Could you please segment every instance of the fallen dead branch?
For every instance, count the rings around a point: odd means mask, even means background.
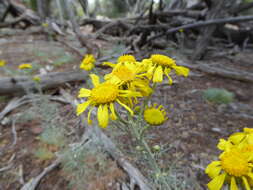
[[[248,72],[241,71],[235,70],[230,69],[230,70],[224,68],[212,66],[203,63],[201,64],[189,64],[183,61],[178,61],[178,64],[184,66],[188,67],[191,69],[200,70],[198,71],[204,72],[208,74],[214,75],[222,77],[231,79],[240,81],[253,83],[253,74]],[[200,63],[202,62],[197,62]]]
[[[26,15],[21,15],[21,16],[16,18],[11,21],[5,22],[0,23],[0,28],[12,26],[12,25],[16,24],[21,21],[24,20],[25,16]]]
[[[39,95],[26,95],[20,98],[15,98],[10,101],[0,113],[0,121],[9,113],[20,106],[21,106],[25,104],[29,103],[38,99],[42,97]],[[50,100],[52,100],[61,102],[66,103],[65,100],[60,97],[56,96],[51,96],[47,95]]]
[[[11,147],[15,146],[17,142],[17,133],[15,124],[17,119],[17,118],[14,117],[12,123],[12,127],[13,141]]]
[[[50,73],[46,75],[38,75],[41,79],[39,86],[42,90],[49,89],[61,86],[65,83],[71,82],[84,81],[87,76],[87,72],[83,71],[71,71],[67,72],[58,72]],[[38,89],[38,84],[30,78],[28,77],[17,77],[13,78],[4,78],[0,79],[0,95],[8,95],[16,93],[24,93],[26,88],[26,90],[37,91]]]
[[[39,25],[41,24],[41,20],[39,16],[34,12],[30,9],[27,8],[21,4],[18,3],[12,0],[9,0],[8,2],[10,6],[9,12],[14,16],[18,16],[18,17],[22,15],[24,15],[24,20],[28,23],[34,25]]]
[[[12,162],[15,158],[16,156],[17,155],[13,154],[10,159],[9,159],[7,163],[8,165],[4,167],[0,168],[0,172],[3,172],[12,168],[13,164]]]
[[[35,190],[37,186],[43,177],[49,173],[54,169],[60,165],[60,159],[55,160],[52,164],[51,163],[48,167],[44,168],[43,172],[42,172],[36,177],[29,180],[21,189],[22,190]]]
[[[31,99],[26,96],[19,98],[15,98],[10,101],[1,112],[0,115],[0,121],[10,112],[18,107],[27,103],[31,102]]]
[[[194,23],[181,26],[173,28],[172,28],[168,30],[164,33],[152,37],[147,41],[149,42],[153,40],[172,33],[177,32],[182,29],[184,30],[201,27],[213,25],[217,25],[222,24],[229,23],[231,24],[241,22],[245,22],[253,20],[253,16],[237,16],[239,17],[234,17],[224,18],[209,20],[205,21],[201,21]]]

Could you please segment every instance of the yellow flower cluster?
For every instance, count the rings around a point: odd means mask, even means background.
[[[81,88],[78,97],[81,98],[86,98],[86,101],[77,106],[77,115],[81,114],[89,107],[90,107],[87,118],[89,124],[93,121],[90,120],[92,109],[97,108],[97,117],[99,125],[104,128],[108,126],[109,119],[116,120],[118,111],[114,108],[116,103],[128,110],[130,114],[133,114],[133,108],[138,102],[138,98],[150,96],[154,90],[150,87],[150,83],[162,82],[164,73],[169,79],[171,85],[172,80],[169,74],[173,69],[177,75],[188,77],[189,69],[181,66],[177,66],[175,60],[167,56],[156,54],[147,59],[143,59],[142,61],[136,61],[135,57],[131,55],[124,55],[119,57],[116,63],[104,62],[104,64],[112,68],[112,71],[104,76],[104,81],[100,82],[100,77],[94,74],[89,74],[92,81],[93,87],[92,89]],[[162,106],[159,106],[155,105],[146,109],[144,115],[146,122],[153,125],[160,125],[167,119],[166,112]],[[94,67],[95,59],[93,55],[86,55],[79,68],[89,71]]]
[[[32,69],[32,65],[30,64],[21,64],[17,67],[21,70],[28,69]]]
[[[6,61],[2,60],[0,60],[0,67],[4,67],[7,63]]]
[[[81,66],[80,64],[80,69],[82,69],[88,71],[92,70],[94,68],[94,64],[96,60],[95,59],[93,55],[91,54],[87,54],[82,61]]]
[[[230,190],[238,190],[243,188],[247,190],[253,189],[253,128],[244,128],[245,131],[232,134],[227,140],[221,139],[217,146],[222,152],[219,157],[219,161],[214,161],[208,165],[205,171],[209,176],[212,179],[207,185],[210,190],[220,190],[225,182],[230,186]]]

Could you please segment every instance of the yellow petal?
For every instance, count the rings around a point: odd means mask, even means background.
[[[230,141],[226,141],[225,139],[220,139],[218,145],[217,146],[219,150],[221,150],[226,151],[230,149],[232,145]]]
[[[253,173],[248,173],[250,174],[246,174],[253,180]]]
[[[163,70],[161,66],[158,66],[155,71],[153,77],[153,82],[162,82],[163,80]]]
[[[238,190],[237,184],[236,183],[235,178],[233,175],[231,178],[230,190]]]
[[[185,67],[181,66],[173,66],[173,69],[175,69],[176,74],[180,76],[181,75],[185,77],[187,77],[189,74],[189,69]]]
[[[242,178],[242,179],[246,190],[250,190],[250,188],[249,184],[247,180],[243,175]]]
[[[78,98],[79,96],[79,98],[88,97],[90,96],[91,90],[85,88],[81,88],[79,92]]]
[[[117,99],[116,101],[127,110],[129,111],[131,115],[133,115],[133,111],[126,105],[122,103],[122,102]]]
[[[110,62],[103,62],[103,65],[105,65],[109,66],[113,68],[117,65]]]
[[[99,76],[98,76],[94,74],[90,74],[90,77],[92,81],[93,86],[96,87],[100,84],[100,81]]]
[[[88,124],[91,125],[92,124],[92,120],[90,119],[91,113],[94,107],[91,107],[93,108],[89,110],[87,120]]]
[[[153,76],[154,70],[155,67],[151,66],[150,66],[147,71],[146,75],[149,80],[151,80]]]
[[[77,115],[79,115],[85,111],[91,102],[90,100],[89,100],[85,102],[77,105],[77,107],[76,111]]]
[[[253,133],[253,128],[245,128],[242,130],[246,133]]]
[[[235,133],[231,135],[228,139],[230,141],[234,144],[235,144],[235,145],[240,143],[243,139],[244,137],[245,139],[245,133],[239,132],[237,133]]]
[[[249,144],[253,144],[253,134],[251,133],[247,135],[247,143]]]
[[[221,170],[220,163],[220,161],[213,161],[213,162],[209,164],[206,168],[205,173],[209,175],[210,178],[214,178],[214,177],[218,176]]]
[[[92,63],[83,63],[80,65],[80,69],[85,69],[83,70],[89,71],[93,69],[94,68],[94,64]]]
[[[98,111],[98,118],[99,126],[103,128],[105,128],[109,125],[108,124],[109,119],[108,108],[106,104],[104,106],[102,105],[99,106]]]
[[[169,85],[172,85],[173,81],[171,77],[169,76],[170,70],[171,69],[167,68],[165,70],[165,74],[167,77],[169,81]]]
[[[222,174],[218,176],[217,176],[210,181],[207,185],[209,189],[210,190],[220,190],[222,187],[225,180],[226,174],[224,173]]]
[[[110,103],[110,110],[112,114],[111,115],[112,120],[116,120],[117,118],[117,117],[115,113],[114,104],[112,103]]]

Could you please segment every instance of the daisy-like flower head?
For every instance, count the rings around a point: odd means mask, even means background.
[[[17,67],[22,70],[25,69],[31,69],[32,67],[32,65],[30,64],[21,64]]]
[[[153,78],[153,82],[162,82],[163,80],[163,75],[166,75],[169,81],[169,84],[172,84],[172,79],[169,75],[169,74],[173,68],[174,69],[176,74],[179,75],[181,75],[187,77],[189,72],[189,69],[185,67],[181,66],[177,66],[175,60],[167,56],[158,54],[155,54],[151,56],[150,59],[152,61],[152,65],[149,69],[148,71],[149,75],[151,73]]]
[[[91,54],[86,54],[83,60],[82,61],[81,65],[80,63],[80,68],[84,70],[89,71],[93,69],[94,68],[94,64],[96,60],[95,59],[93,55]]]
[[[108,65],[114,68],[113,69],[111,73],[104,76],[105,80],[111,81],[115,81],[121,84],[120,88],[135,91],[141,92],[142,96],[147,96],[151,94],[152,90],[149,86],[149,81],[145,78],[145,74],[141,73],[143,69],[138,65],[133,63],[127,62],[123,62],[125,63],[120,62],[120,63],[112,65]]]
[[[134,92],[129,90],[125,90],[119,89],[119,85],[117,82],[113,81],[106,81],[102,83],[101,84],[99,78],[96,74],[92,74],[90,75],[94,88],[90,90],[88,89],[82,88],[80,89],[78,97],[81,98],[87,98],[87,101],[78,105],[77,108],[77,115],[79,115],[85,111],[90,105],[92,107],[91,108],[88,113],[88,123],[92,123],[91,122],[90,118],[91,112],[94,107],[97,108],[97,117],[99,125],[103,128],[107,127],[109,120],[109,113],[108,109],[110,110],[112,119],[117,119],[117,117],[115,113],[115,110],[114,105],[116,102],[122,106],[132,114],[133,114],[133,112],[128,106],[121,102],[122,97],[123,98],[129,98],[138,97],[142,95],[138,92]]]
[[[41,78],[38,76],[34,76],[33,79],[35,82],[41,82]]]
[[[208,165],[205,171],[212,179],[207,185],[209,189],[210,190],[220,190],[225,182],[225,181],[229,183],[230,187],[231,190],[238,190],[237,182],[238,183],[242,184],[246,190],[251,190],[249,182],[253,179],[252,167],[253,169],[252,158],[252,152],[250,156],[247,151],[234,147],[234,148],[221,154],[220,159],[219,161],[214,161]]]
[[[151,61],[155,64],[162,66],[169,67],[175,66],[176,64],[175,60],[167,56],[158,54],[155,54],[151,56]]]
[[[119,63],[126,63],[124,62],[132,63],[136,62],[136,60],[134,56],[132,55],[126,54],[121,56],[120,56],[117,61]]]
[[[0,60],[0,67],[3,67],[8,63],[4,61],[5,60]]]
[[[145,121],[151,125],[160,125],[162,124],[168,119],[167,114],[163,106],[162,105],[158,106],[157,104],[152,105],[154,106],[147,107],[144,111],[144,117]]]

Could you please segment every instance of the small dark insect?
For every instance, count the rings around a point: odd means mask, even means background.
[[[18,81],[14,78],[12,78],[10,79],[13,84],[16,84],[17,82]]]

